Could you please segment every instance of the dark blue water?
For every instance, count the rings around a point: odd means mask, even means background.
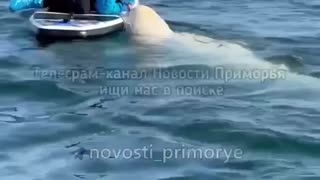
[[[320,100],[319,96],[320,84],[319,54],[320,50],[320,2],[315,0],[244,0],[194,1],[144,0],[143,3],[155,9],[169,24],[176,33],[173,41],[151,44],[132,41],[123,31],[100,39],[50,42],[38,41],[28,29],[27,14],[12,14],[7,11],[8,1],[0,1],[0,99],[0,180],[70,180],[77,179],[100,180],[104,179],[121,180],[133,179],[184,180],[194,179],[205,180],[254,180],[261,179],[284,180],[320,180],[320,128]],[[261,82],[261,76],[252,77],[247,75],[228,80],[214,76],[218,68],[231,72],[275,72],[281,75]],[[114,72],[118,71],[149,73],[143,78],[116,78],[116,75],[88,76],[89,72]],[[154,71],[171,72],[201,72],[203,76],[199,77],[194,73],[187,78],[154,78]],[[105,157],[92,157],[93,150],[104,153]],[[74,72],[74,79],[62,73]],[[148,155],[141,153],[146,146]],[[192,149],[200,154],[194,156]],[[171,91],[164,94],[164,88]],[[162,93],[155,93],[159,88]]]

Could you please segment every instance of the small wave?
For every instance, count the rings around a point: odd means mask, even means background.
[[[263,39],[273,41],[281,43],[282,43],[294,44],[292,43],[296,44],[301,42],[295,39],[284,37],[266,37]]]
[[[317,140],[309,137],[295,136],[274,131],[270,129],[242,128],[235,124],[231,125],[226,123],[222,126],[213,121],[209,123],[199,124],[192,124],[181,126],[174,128],[172,126],[170,131],[173,135],[181,137],[199,141],[207,143],[228,143],[245,147],[254,151],[271,151],[274,153],[302,153],[311,156],[315,156],[320,157],[320,153],[315,150],[320,148],[320,142]],[[190,130],[194,133],[189,134]]]
[[[304,58],[293,55],[276,55],[265,58],[267,61],[272,63],[275,64],[279,65],[283,64],[291,70],[297,70],[302,67],[304,66],[303,59]]]
[[[70,91],[58,86],[55,82],[49,81],[42,81],[29,80],[25,81],[18,81],[14,82],[10,81],[4,82],[0,82],[0,90],[2,93],[2,95],[12,95],[22,97],[29,98],[33,100],[42,100],[46,101],[50,99],[59,100],[57,99],[63,100],[67,97],[73,99],[71,98],[75,98],[78,96],[76,94]]]
[[[24,118],[22,117],[15,116],[13,115],[0,113],[0,122],[9,123],[19,123],[24,122]]]
[[[302,0],[290,0],[290,1],[292,4],[304,7],[316,9],[320,9],[320,2],[317,0],[310,0],[306,1]]]
[[[20,58],[14,55],[8,55],[10,56],[6,56],[0,57],[0,68],[8,69],[9,68],[17,68],[25,66],[25,65],[21,60]]]
[[[309,74],[310,76],[320,79],[320,72],[313,72]]]

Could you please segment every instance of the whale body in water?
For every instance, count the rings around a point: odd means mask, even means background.
[[[245,48],[240,45],[220,40],[213,39],[209,37],[205,37],[190,33],[177,33],[173,32],[165,21],[157,12],[150,7],[143,5],[139,5],[131,10],[125,18],[125,26],[126,30],[135,41],[136,43],[161,45],[161,49],[165,48],[169,49],[166,53],[172,52],[176,58],[168,64],[163,61],[162,59],[161,64],[166,66],[170,65],[189,64],[223,65],[230,64],[237,67],[251,67],[255,68],[259,67],[264,68],[276,68],[270,63],[262,60],[255,56],[253,52]],[[181,57],[185,54],[189,57],[194,56],[195,61],[187,61],[188,58]],[[147,51],[150,51],[150,46],[148,46]],[[156,61],[153,61],[152,65],[155,65]],[[286,68],[282,66],[279,68]]]
[[[306,87],[315,88],[313,84],[317,84],[318,79],[297,74],[289,73],[288,69],[284,64],[276,65],[266,61],[256,56],[251,50],[246,48],[241,44],[228,41],[214,39],[210,37],[201,36],[191,33],[176,33],[172,31],[168,25],[152,8],[143,5],[139,5],[128,14],[126,28],[132,38],[136,39],[138,37],[138,42],[146,43],[150,42],[160,44],[164,42],[165,46],[161,46],[160,48],[166,47],[171,50],[169,55],[174,57],[174,61],[161,57],[152,59],[154,53],[151,47],[147,45],[147,51],[150,55],[144,58],[150,60],[150,56],[151,56],[151,62],[139,61],[139,66],[154,67],[156,66],[167,67],[178,65],[198,64],[202,64],[210,66],[227,67],[231,70],[236,70],[255,71],[260,70],[264,71],[273,70],[270,72],[282,72],[286,73],[286,81],[281,80],[274,81],[273,87],[268,90],[272,91],[276,91],[281,88],[286,89],[290,86],[296,88]]]
[[[127,32],[131,35],[135,37],[143,37],[147,39],[152,40],[165,39],[170,37],[173,33],[173,32],[165,21],[151,8],[147,6],[143,5],[139,5],[131,11],[126,19],[125,27],[126,27]]]

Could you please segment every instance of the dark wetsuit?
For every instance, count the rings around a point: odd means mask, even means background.
[[[44,7],[48,7],[49,9],[49,11],[56,12],[72,13],[79,14],[88,14],[92,11],[94,10],[95,5],[95,0],[44,0]]]

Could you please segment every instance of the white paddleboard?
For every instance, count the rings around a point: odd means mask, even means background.
[[[75,14],[71,17],[71,15],[66,13],[46,12],[42,11],[37,11],[30,17],[30,21],[32,28],[37,35],[49,36],[68,37],[81,37],[85,38],[86,37],[103,35],[117,31],[123,29],[123,20],[120,16],[114,15],[87,14]]]
[[[83,38],[93,36],[97,36],[104,35],[118,31],[124,29],[124,22],[122,17],[117,15],[88,14],[77,14],[71,15],[67,13],[63,13],[42,11],[36,11],[30,18],[29,20],[33,30],[37,35],[44,36],[67,37],[79,37]],[[132,7],[133,9],[139,5],[139,0],[136,0]],[[121,16],[129,14],[127,12],[123,12]]]

